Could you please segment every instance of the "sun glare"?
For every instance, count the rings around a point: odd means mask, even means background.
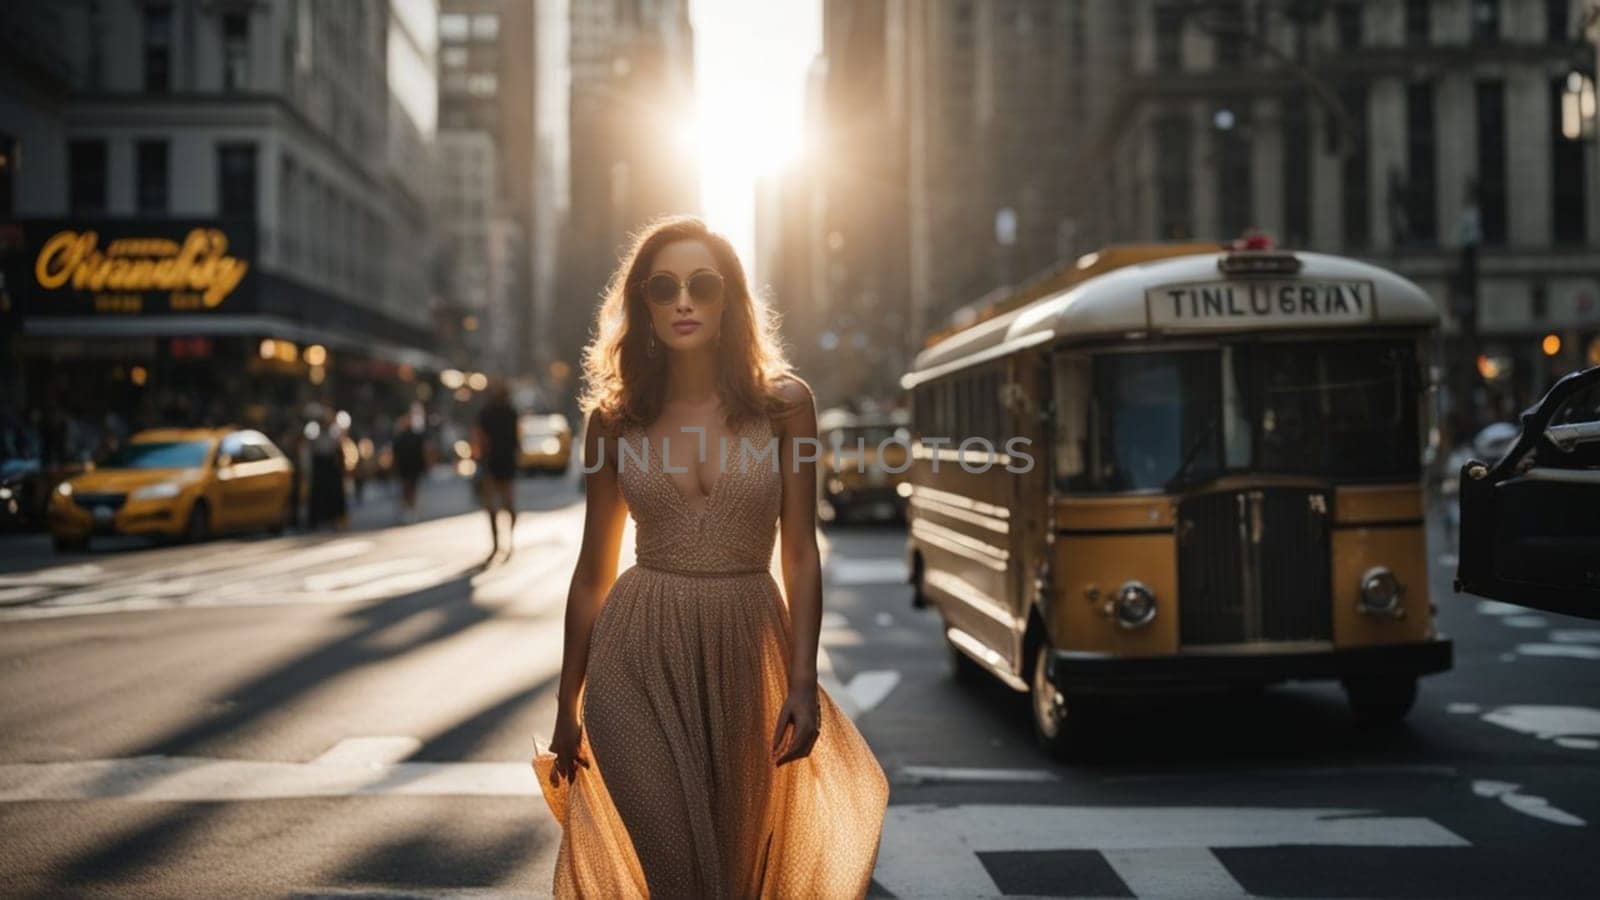
[[[803,117],[805,74],[820,45],[820,10],[815,2],[752,3],[747,0],[691,0],[696,31],[697,103],[693,123],[682,136],[697,158],[703,213],[709,224],[728,235],[748,262],[754,263],[754,191],[758,180],[798,160],[804,153]]]

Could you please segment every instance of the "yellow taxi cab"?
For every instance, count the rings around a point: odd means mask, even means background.
[[[528,471],[561,473],[568,468],[571,453],[572,437],[570,425],[565,415],[559,413],[543,414],[528,413],[520,418],[521,442],[518,465],[521,470]]]
[[[823,522],[842,521],[848,518],[866,516],[882,519],[897,519],[905,514],[910,445],[910,414],[906,409],[857,413],[841,408],[822,410],[818,417],[819,439],[822,445],[818,463],[819,517]]]
[[[215,533],[256,528],[281,530],[289,513],[292,464],[278,447],[258,430],[231,428],[161,429],[141,431],[91,470],[61,483],[52,494],[49,510],[50,527],[56,550],[86,549],[91,536],[119,534],[202,540]]]

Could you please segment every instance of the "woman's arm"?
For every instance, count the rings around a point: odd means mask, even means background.
[[[565,641],[558,699],[558,713],[576,719],[578,715],[577,701],[587,668],[588,650],[595,620],[615,579],[627,514],[626,502],[619,491],[615,458],[617,446],[610,433],[598,424],[592,412],[584,425],[583,458],[586,467],[593,467],[604,451],[604,457],[597,469],[585,473],[586,511],[581,546],[568,594],[565,617]]]
[[[814,397],[807,383],[796,378],[785,382],[780,392],[796,407],[779,421],[779,456],[782,473],[782,502],[780,516],[781,562],[792,626],[790,662],[788,675],[789,701],[773,741],[779,743],[787,715],[795,715],[795,738],[779,763],[808,754],[817,734],[817,659],[822,606],[820,553],[816,537],[816,463],[808,457],[815,453],[818,430]]]

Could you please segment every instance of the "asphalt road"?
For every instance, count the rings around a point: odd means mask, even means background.
[[[533,479],[521,485],[525,513],[511,560],[484,567],[489,542],[481,515],[446,515],[463,505],[440,488],[433,521],[392,528],[377,506],[348,533],[224,539],[193,547],[120,542],[90,554],[54,558],[40,539],[0,539],[0,891],[9,896],[224,896],[453,897],[547,896],[558,836],[527,763],[535,735],[542,745],[553,723],[565,594],[582,527],[582,502],[569,481]],[[997,685],[968,688],[951,681],[935,615],[910,608],[901,559],[901,531],[857,526],[827,531],[823,686],[851,712],[894,784],[872,893],[900,897],[1589,897],[1600,878],[1600,625],[1505,607],[1450,593],[1448,548],[1436,546],[1433,590],[1444,628],[1456,641],[1456,668],[1424,680],[1416,711],[1399,730],[1366,732],[1352,725],[1337,687],[1319,684],[1134,705],[1109,724],[1090,761],[1062,766],[1033,750],[1022,698]]]

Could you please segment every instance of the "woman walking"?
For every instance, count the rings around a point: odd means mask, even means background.
[[[814,462],[817,421],[811,389],[787,367],[765,307],[752,297],[732,245],[694,218],[679,216],[643,231],[614,277],[600,310],[599,333],[585,353],[586,518],[580,554],[569,591],[557,717],[550,747],[533,758],[545,799],[563,829],[553,885],[557,898],[860,898],[868,891],[888,797],[887,777],[860,733],[817,683],[817,649],[822,609]],[[636,522],[635,565],[615,574],[627,516]],[[782,591],[771,570],[774,541],[781,536]]]

